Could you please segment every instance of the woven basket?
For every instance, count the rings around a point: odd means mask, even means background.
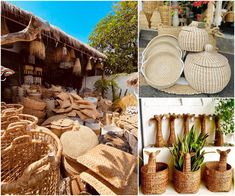
[[[205,169],[203,175],[206,185],[206,186],[210,191],[215,192],[227,192],[231,190],[232,186],[232,182],[233,170],[231,166],[232,165],[227,164],[227,170],[223,172],[217,171],[218,163],[217,161],[212,161],[214,162],[207,162],[205,165]]]
[[[143,11],[145,14],[148,21],[150,21],[151,18],[154,11],[158,6],[158,2],[156,1],[143,1]]]
[[[160,52],[155,54],[148,58],[148,60],[144,62],[142,66],[142,70],[141,70],[144,76],[147,83],[154,88],[161,89],[167,88],[174,85],[177,80],[179,79],[181,74],[183,70],[184,64],[182,60],[176,56],[167,52]]]
[[[178,58],[182,58],[182,52],[180,48],[174,45],[173,44],[166,41],[161,41],[160,43],[159,41],[157,45],[151,45],[150,47],[146,48],[146,49],[143,54],[143,62],[147,60],[149,57],[154,55],[160,52],[167,52],[172,54],[178,57]]]
[[[33,40],[35,41],[31,41],[29,47],[30,55],[33,55],[37,57],[42,60],[45,60],[46,56],[46,50],[45,46],[43,42],[38,40]]]
[[[162,24],[165,25],[171,26],[172,20],[172,14],[171,16],[172,11],[172,7],[170,6],[159,6],[159,10],[161,17]]]
[[[1,155],[1,188],[2,194],[30,195],[50,195],[58,193],[58,187],[60,179],[60,172],[59,168],[62,148],[60,142],[57,137],[53,134],[49,132],[45,131],[29,131],[26,135],[20,136],[12,140],[11,144],[6,149],[2,150]],[[5,138],[1,138],[2,141]],[[53,152],[49,154],[49,152]]]
[[[169,26],[159,25],[158,28],[158,35],[162,35],[164,34],[171,35],[177,38],[178,38],[180,32],[182,27],[177,27]]]
[[[22,103],[24,106],[33,110],[44,110],[46,107],[46,103],[44,101],[28,98],[24,98],[22,102]]]
[[[156,165],[157,169],[156,173],[147,173],[146,169],[147,170],[146,165],[141,168],[141,188],[143,193],[146,194],[161,194],[165,192],[168,184],[169,176],[169,169],[167,164],[165,163],[158,162]]]
[[[208,36],[208,32],[204,29],[197,28],[198,24],[197,22],[194,22],[189,25],[191,26],[182,27],[182,28],[179,34],[178,39],[180,47],[183,50],[194,52],[199,52],[203,51],[205,44],[208,44],[209,40]]]
[[[2,116],[12,115],[11,114],[13,113],[18,114],[22,114],[22,113],[24,106],[20,104],[6,104],[3,102],[1,102],[1,112]]]
[[[87,170],[87,168],[77,162],[72,161],[68,159],[66,159],[63,155],[62,160],[63,165],[64,173],[66,176],[66,177],[70,177],[81,174],[83,172],[86,170]]]
[[[185,62],[185,67],[184,71],[186,79],[189,83],[194,89],[203,93],[211,93],[209,94],[217,93],[221,91],[225,88],[229,81],[231,76],[231,71],[230,66],[227,59],[222,55],[218,53],[212,51],[212,46],[208,44],[205,48],[206,51],[204,52],[193,54],[188,54],[188,55]]]
[[[46,112],[44,111],[38,110],[34,110],[30,108],[26,108],[26,106],[23,111],[25,114],[29,114],[30,115],[35,116],[40,119],[41,119],[45,118],[46,114]]]

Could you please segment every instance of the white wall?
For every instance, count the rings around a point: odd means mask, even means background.
[[[127,81],[134,73],[130,74],[119,74],[117,78],[115,79],[120,89],[122,89],[122,92],[121,97],[123,96],[126,90],[127,89],[128,89],[128,93],[134,93],[134,88],[127,86]],[[81,91],[85,88],[89,88],[90,89],[95,90],[94,87],[95,82],[101,78],[101,76],[92,76],[84,78],[82,86]],[[112,93],[111,89],[110,89],[107,94],[107,98],[111,100],[112,100]],[[114,76],[110,76],[106,78],[110,78]],[[119,95],[119,91],[117,91],[117,95]]]

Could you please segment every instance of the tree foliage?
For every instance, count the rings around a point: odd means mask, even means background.
[[[137,71],[137,61],[138,57],[137,44],[138,25],[137,21],[138,17],[137,14],[137,10],[138,6],[136,1],[121,1],[113,5],[113,11],[114,12],[110,13],[99,22],[89,37],[89,44],[102,52],[107,55],[108,59],[105,65],[105,73],[108,74],[122,73],[123,72],[129,73]]]

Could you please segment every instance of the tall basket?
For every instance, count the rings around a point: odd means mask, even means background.
[[[163,25],[171,26],[172,22],[172,14],[171,16],[172,11],[172,7],[171,6],[167,6],[165,5],[163,6],[159,6],[159,11],[161,16],[161,20]]]
[[[6,138],[7,131],[4,133],[5,137],[1,137],[2,142],[4,142],[6,148],[1,150],[1,194],[27,195],[47,195],[58,194],[58,189],[60,178],[60,161],[62,148],[59,140],[54,134],[47,131],[35,131],[33,130],[24,132],[22,129],[18,136],[14,138],[9,135]]]

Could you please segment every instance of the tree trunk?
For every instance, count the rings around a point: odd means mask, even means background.
[[[224,137],[222,132],[220,131],[219,118],[218,116],[215,116],[215,128],[216,126],[215,135],[215,146],[223,146],[224,144]]]

